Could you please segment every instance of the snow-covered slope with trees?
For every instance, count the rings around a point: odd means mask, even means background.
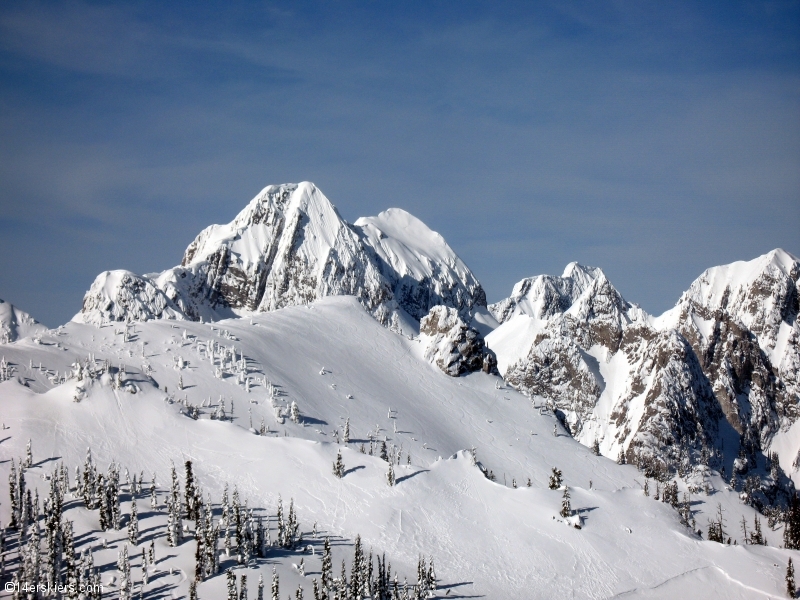
[[[46,331],[46,327],[37,321],[27,313],[21,310],[10,303],[0,299],[0,344],[5,344]]]
[[[98,325],[129,320],[169,319],[212,320],[306,304],[327,296],[348,295],[358,297],[364,307],[384,325],[414,334],[422,317],[434,306],[447,305],[467,315],[475,308],[486,306],[485,294],[478,281],[440,235],[427,228],[422,222],[400,209],[389,209],[376,217],[362,218],[352,225],[343,220],[331,202],[310,182],[298,184],[274,185],[265,188],[228,225],[213,225],[202,231],[186,250],[181,265],[154,276],[140,276],[121,271],[104,272],[95,280],[85,298],[83,308],[76,321]]]
[[[105,597],[183,597],[224,598],[229,567],[239,588],[245,575],[252,600],[261,574],[269,597],[274,568],[281,599],[301,586],[307,599],[325,574],[324,538],[332,540],[333,577],[339,578],[343,559],[347,581],[372,581],[372,597],[381,598],[377,565],[370,579],[364,557],[352,568],[357,534],[364,550],[383,557],[399,575],[398,597],[414,598],[414,584],[430,582],[416,572],[419,555],[435,561],[436,598],[662,597],[662,590],[694,597],[774,597],[781,594],[789,550],[780,549],[781,525],[774,531],[712,471],[697,471],[691,481],[649,482],[634,468],[594,454],[563,431],[554,413],[504,385],[497,376],[477,372],[454,379],[426,360],[426,341],[397,335],[371,318],[357,298],[337,297],[239,319],[209,323],[163,320],[100,327],[72,322],[43,336],[38,345],[27,339],[5,348],[11,378],[0,385],[4,456],[26,463],[25,486],[39,497],[26,510],[35,515],[47,497],[64,492],[63,518],[69,525],[75,557],[64,549],[64,576],[84,570],[90,553]],[[35,534],[25,535],[21,565],[17,530],[9,530],[6,540],[6,572],[40,561],[44,575],[48,572],[47,514],[40,517],[42,555],[38,560],[29,551]],[[211,526],[174,515],[188,509],[183,462],[193,464],[193,483]],[[705,540],[693,533],[715,519],[719,504],[723,511],[725,536],[737,541],[736,547]],[[113,490],[93,508],[85,507],[85,472],[96,473],[98,489]],[[769,546],[746,545],[737,525],[743,516],[749,535],[759,521]],[[303,542],[286,536],[288,507],[291,501]],[[7,481],[13,465],[7,458],[0,465],[1,481]],[[218,565],[201,556],[210,538]],[[5,500],[0,507],[2,523],[9,523],[11,507]],[[199,560],[202,567],[199,585],[190,589]],[[137,503],[136,536],[131,532],[133,502]],[[157,484],[154,501],[148,488],[154,473]],[[339,453],[343,478],[332,472]],[[171,461],[178,467],[175,483],[170,483]],[[109,516],[105,532],[99,525],[105,510]],[[228,514],[230,526],[214,530]],[[241,539],[235,515],[242,513]],[[404,578],[412,586],[404,596]]]

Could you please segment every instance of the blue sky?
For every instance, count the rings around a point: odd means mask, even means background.
[[[484,283],[490,302],[508,295],[514,282],[530,274],[560,273],[571,260],[602,267],[627,299],[656,314],[666,309],[705,267],[758,256],[777,246],[800,255],[800,3],[796,2],[389,2],[179,3],[2,2],[0,12],[0,295],[53,327],[79,311],[83,294],[99,271],[120,267],[144,274],[176,265],[191,239],[207,224],[227,222],[266,184],[308,180],[316,183],[349,221],[399,205],[441,233]]]

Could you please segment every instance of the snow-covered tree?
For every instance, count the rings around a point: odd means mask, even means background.
[[[300,423],[300,412],[297,404],[295,400],[292,400],[290,407],[290,419],[295,423]]]
[[[793,493],[786,519],[786,524],[784,530],[784,548],[796,550],[800,549],[800,500],[796,494]]]
[[[549,484],[548,485],[550,489],[555,490],[561,487],[562,483],[562,473],[557,467],[553,467],[549,480]]]
[[[247,580],[247,576],[244,572],[240,577],[240,584],[238,600],[248,600]]]
[[[273,568],[271,588],[271,600],[280,600],[279,595],[279,578],[274,567]]]
[[[796,590],[795,575],[794,569],[791,557],[790,557],[787,565],[786,576],[785,578],[787,595],[791,598],[795,598],[796,594]]]
[[[137,546],[138,544],[139,529],[138,522],[137,505],[134,497],[131,501],[131,511],[127,529],[128,535],[128,539],[132,546]]]
[[[572,515],[572,511],[570,501],[570,497],[569,490],[568,486],[564,486],[562,497],[562,503],[559,515],[564,518],[568,517]]]
[[[395,485],[395,475],[393,467],[391,463],[390,462],[387,474],[387,484],[391,487]]]
[[[345,467],[342,458],[341,451],[338,451],[336,459],[333,466],[333,474],[338,478],[342,478],[344,475]]]
[[[227,586],[227,600],[238,600],[238,596],[236,586],[236,577],[232,569],[228,568],[226,572]]]
[[[345,444],[349,444],[350,440],[350,421],[349,416],[346,420],[345,427],[344,425],[343,441]]]

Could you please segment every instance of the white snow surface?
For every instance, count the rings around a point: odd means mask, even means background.
[[[6,301],[0,299],[0,344],[8,343],[46,331],[47,327],[37,321],[27,313],[23,311]]]
[[[244,318],[208,323],[155,320],[133,324],[125,341],[116,326],[98,327],[75,322],[43,335],[40,345],[26,339],[4,348],[15,378],[0,385],[2,425],[0,481],[7,482],[11,457],[22,457],[31,438],[35,463],[26,477],[44,496],[48,483],[41,478],[61,461],[71,469],[82,463],[88,446],[102,470],[112,459],[134,472],[156,473],[161,491],[168,485],[169,463],[192,459],[199,482],[218,502],[224,481],[237,486],[242,497],[273,514],[278,497],[294,499],[306,541],[320,546],[310,535],[311,525],[335,539],[334,571],[345,556],[349,564],[354,536],[360,532],[366,546],[385,554],[396,570],[414,580],[418,554],[432,555],[436,561],[440,597],[459,598],[743,598],[782,597],[786,561],[797,553],[778,548],[781,534],[764,527],[770,546],[729,546],[701,540],[680,524],[676,510],[643,494],[640,472],[596,455],[564,433],[554,437],[555,417],[533,408],[531,400],[502,385],[499,378],[481,373],[450,378],[424,360],[424,345],[383,328],[354,297],[340,296]],[[150,583],[176,598],[187,596],[187,574],[193,573],[194,541],[170,549],[160,536],[156,542],[160,578]],[[276,551],[266,562],[247,568],[252,596],[260,570],[268,586],[273,565],[279,570],[282,598],[301,584],[310,598],[311,576],[319,577],[320,555],[305,555],[306,579],[290,568],[299,556]],[[94,546],[96,564],[108,565],[110,574],[125,531],[98,533],[96,513],[74,506],[65,515],[76,522],[78,549]],[[751,523],[755,514],[717,477],[709,476],[715,494],[693,496],[695,517],[702,530],[720,502],[734,540],[741,515]],[[89,356],[125,368],[129,385],[115,391],[106,379],[53,384],[54,374]],[[379,437],[411,454],[411,466],[396,466],[397,486],[386,485],[386,462],[356,450],[376,428]],[[221,376],[203,350],[210,341],[235,349],[247,361],[250,389],[229,374]],[[180,404],[167,402],[165,390],[196,405],[206,398],[217,404],[220,396],[236,407],[233,422],[187,418]],[[578,531],[558,517],[562,492],[546,488],[552,466],[560,467],[583,526]],[[225,578],[224,573],[198,586],[200,600],[224,596]],[[277,422],[272,403],[285,407],[296,400],[302,415],[301,423]],[[140,510],[142,532],[159,531],[164,519]],[[341,431],[346,418],[350,418],[351,442],[346,448],[334,441],[334,429]],[[485,478],[464,450],[475,446],[478,460],[498,478],[494,483]],[[333,477],[330,466],[340,448],[347,471],[343,480]],[[599,351],[593,351],[605,376],[613,380],[614,362],[603,365]],[[263,417],[270,431],[263,437],[250,429],[248,408],[256,431]],[[8,503],[1,503],[0,520],[8,521]],[[100,550],[100,538],[108,537],[110,549]],[[267,397],[270,384],[276,393],[273,402]],[[141,373],[148,364],[152,379]]]

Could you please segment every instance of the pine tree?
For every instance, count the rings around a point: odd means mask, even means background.
[[[197,582],[193,580],[193,581],[190,582],[189,587],[189,600],[198,600],[197,595]]]
[[[562,503],[560,511],[560,516],[564,518],[571,516],[572,512],[570,502],[570,497],[569,490],[568,486],[564,486],[562,498]]]
[[[750,535],[750,543],[756,545],[766,545],[766,541],[764,537],[762,532],[760,520],[756,514],[754,517],[754,527],[753,531]]]
[[[395,484],[395,475],[392,464],[390,462],[389,467],[387,474],[387,482],[390,487],[394,486]]]
[[[646,478],[643,490],[646,497],[649,497],[649,480],[650,479]]]
[[[155,510],[157,507],[157,497],[156,493],[155,474],[153,474],[149,490],[150,494],[150,503],[151,509]]]
[[[137,506],[135,498],[131,499],[131,512],[128,524],[128,540],[133,546],[137,546],[139,533],[138,521]]]
[[[257,600],[264,600],[264,587],[263,574],[259,573],[259,579],[257,591]]]
[[[553,467],[551,475],[549,479],[549,489],[555,490],[561,487],[562,483],[562,473],[557,467]]]
[[[240,578],[240,587],[238,600],[247,600],[248,596],[247,583],[247,575],[243,573]]]
[[[273,568],[271,588],[271,600],[280,600],[279,595],[279,578],[274,567]]]
[[[343,478],[345,469],[341,454],[341,451],[338,451],[336,461],[334,462],[333,469],[333,474],[338,478]]]
[[[234,573],[229,567],[226,572],[227,584],[227,600],[238,600],[238,596],[236,586],[236,578]]]
[[[26,450],[26,458],[22,467],[29,470],[33,465],[32,450],[31,445],[32,443],[30,438],[27,443]]]
[[[595,439],[592,446],[591,450],[594,455],[598,456],[600,455],[600,451],[599,440]]]
[[[195,501],[197,491],[195,485],[191,461],[187,460],[185,463],[185,478],[186,480],[184,493],[185,493],[186,514],[186,518],[192,520],[197,520],[197,515]]]
[[[300,418],[301,420],[299,409],[297,404],[295,400],[292,400],[290,407],[290,419],[295,423],[300,423]]]
[[[786,520],[786,524],[784,530],[784,544],[785,548],[795,550],[800,549],[800,500],[796,494],[793,494]]]
[[[348,417],[345,424],[343,438],[343,442],[347,445],[350,441],[350,422],[349,417]]]
[[[624,450],[625,449],[620,448],[620,449],[617,460],[617,464],[624,465],[627,463],[626,456]]]
[[[795,598],[796,594],[795,574],[793,564],[791,558],[789,558],[786,574],[786,578],[785,578],[787,594],[790,598]]]
[[[332,574],[332,558],[330,541],[329,537],[326,536],[324,543],[323,552],[321,574],[321,582],[322,588],[325,594],[329,594],[332,590],[333,575]]]
[[[380,453],[380,458],[383,460],[388,462],[389,460],[386,443],[387,442],[383,441],[381,442]]]

